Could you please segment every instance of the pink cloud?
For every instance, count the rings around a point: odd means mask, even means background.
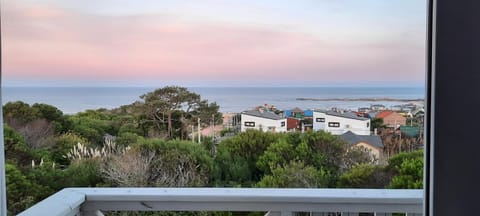
[[[374,79],[389,79],[391,75],[385,76],[386,72],[402,73],[408,71],[414,80],[419,69],[423,70],[423,60],[411,60],[422,55],[412,55],[422,48],[413,48],[397,52],[391,52],[391,44],[380,48],[376,44],[358,48],[333,46],[322,40],[321,36],[280,28],[251,25],[249,26],[232,23],[192,22],[182,21],[161,14],[129,16],[103,16],[91,14],[84,14],[62,8],[30,6],[10,2],[4,6],[5,27],[4,32],[5,49],[4,64],[6,78],[11,77],[39,77],[91,79],[131,79],[141,77],[148,79],[179,80],[238,79],[281,79],[286,80],[309,79],[332,80],[341,77],[352,79],[361,79],[366,75]],[[415,62],[407,64],[402,62]]]

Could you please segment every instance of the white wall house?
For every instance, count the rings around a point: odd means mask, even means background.
[[[249,129],[261,130],[265,132],[269,131],[270,132],[287,132],[287,119],[273,113],[265,111],[253,110],[248,111],[241,112],[241,131],[243,132]]]
[[[313,114],[313,130],[317,131],[322,130],[330,133],[335,135],[339,135],[343,134],[348,131],[352,131],[354,133],[358,135],[370,135],[370,119],[362,117],[358,117],[355,113],[341,113],[330,111],[323,111],[315,110]]]

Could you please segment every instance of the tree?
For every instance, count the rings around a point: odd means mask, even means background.
[[[387,174],[381,166],[374,165],[368,164],[361,164],[351,168],[351,169],[344,173],[340,175],[339,180],[338,178],[337,186],[341,188],[380,188],[378,189],[384,188],[387,186],[389,179]]]
[[[266,175],[258,182],[257,186],[261,187],[290,188],[323,188],[328,187],[331,178],[330,174],[326,171],[322,169],[317,169],[311,166],[306,166],[301,162],[292,161],[284,167],[277,167],[273,169],[271,175]]]
[[[111,116],[101,112],[92,110],[86,110],[88,111],[77,113],[77,115],[69,116],[69,119],[72,123],[71,133],[72,132],[84,138],[91,144],[99,146],[103,144],[105,134],[115,134],[116,132],[113,128],[112,123]]]
[[[51,105],[39,103],[36,103],[32,105],[32,109],[35,109],[38,113],[39,118],[42,118],[46,120],[54,125],[55,131],[57,133],[67,132],[70,126],[70,123],[64,115],[62,111],[58,109],[58,108]]]
[[[49,149],[51,153],[53,161],[62,165],[69,165],[70,163],[69,159],[67,158],[66,157],[67,153],[76,145],[79,143],[84,144],[89,147],[89,142],[84,138],[73,133],[65,133],[55,138],[55,145],[51,146]]]
[[[23,136],[18,133],[13,129],[7,125],[4,125],[4,141],[6,157],[6,160],[18,166],[29,166],[33,157],[31,150],[26,144]]]
[[[263,171],[257,168],[257,162],[259,158],[270,145],[278,140],[278,138],[283,134],[277,134],[255,130],[247,130],[246,132],[242,132],[234,137],[224,140],[218,145],[217,152],[217,156],[215,157],[216,173],[216,179],[217,183],[221,183],[222,181],[226,181],[247,186],[251,186],[260,179],[264,175]],[[243,176],[239,179],[231,178],[235,176]],[[236,171],[242,171],[242,173],[231,173]],[[232,169],[231,166],[233,166],[237,169]]]
[[[187,113],[194,109],[198,108],[200,101],[200,96],[187,90],[188,89],[184,87],[172,86],[168,86],[143,95],[140,98],[144,100],[145,110],[150,120],[156,124],[158,129],[161,129],[161,124],[167,123],[167,135],[169,138],[173,138],[172,127],[172,114],[178,110],[182,110]]]
[[[370,126],[372,132],[373,131],[376,129],[384,129],[386,128],[386,124],[385,126],[382,118],[374,118],[370,120],[371,128]]]
[[[33,109],[30,105],[21,101],[17,101],[15,102],[9,102],[4,105],[3,109],[5,121],[7,124],[14,128],[16,128],[21,125],[23,125],[29,122],[39,118],[39,112],[37,109]]]
[[[388,188],[403,189],[419,189],[423,188],[423,172],[424,162],[423,151],[415,151],[417,152],[405,153],[401,153],[389,159],[389,163],[386,168],[393,176]]]
[[[32,205],[37,201],[34,193],[35,189],[33,184],[27,178],[15,165],[8,163],[5,164],[6,180],[7,204],[9,213],[16,214]]]

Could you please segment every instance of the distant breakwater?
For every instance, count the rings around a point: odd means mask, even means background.
[[[382,97],[384,98],[296,98],[296,100],[301,101],[357,101],[370,102],[368,101],[375,102],[383,101],[392,102],[403,102],[407,103],[420,102],[424,102],[424,99],[408,99],[390,98],[386,98]]]

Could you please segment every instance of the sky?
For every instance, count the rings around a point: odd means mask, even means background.
[[[364,86],[424,86],[425,73],[426,2],[417,0],[224,0],[6,0],[1,0],[3,65],[3,86],[147,86],[170,85],[199,86],[314,86],[347,85]]]

